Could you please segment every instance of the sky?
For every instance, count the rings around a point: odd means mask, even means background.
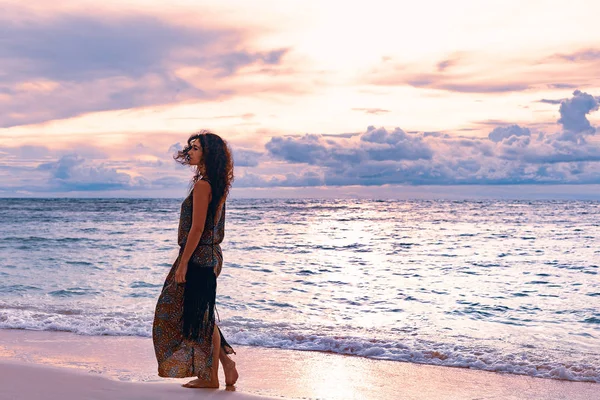
[[[196,130],[209,129],[226,139],[234,152],[235,174],[233,197],[322,197],[397,198],[478,197],[585,198],[600,199],[600,32],[597,28],[600,2],[539,0],[433,0],[409,1],[247,0],[95,1],[33,0],[28,2],[0,0],[0,197],[184,197],[193,172],[173,162],[173,155]]]

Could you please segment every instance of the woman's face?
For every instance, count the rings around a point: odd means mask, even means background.
[[[189,164],[191,165],[195,165],[201,167],[203,164],[203,156],[202,147],[200,143],[199,139],[196,139],[191,142],[191,147],[189,151],[188,150],[189,160]]]

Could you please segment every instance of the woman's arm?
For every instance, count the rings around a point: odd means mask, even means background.
[[[181,283],[185,282],[185,276],[187,272],[188,263],[198,244],[203,233],[205,223],[211,196],[211,187],[209,183],[200,179],[194,186],[193,193],[193,201],[192,224],[187,239],[186,244],[177,269],[175,279],[177,283]]]

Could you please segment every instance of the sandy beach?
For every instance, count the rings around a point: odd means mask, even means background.
[[[155,374],[156,364],[150,339],[137,337],[83,336],[70,333],[17,330],[0,330],[0,374],[3,383],[0,387],[0,399],[51,399],[78,398],[101,399],[118,398],[122,399],[197,398],[222,399],[238,400],[267,398],[292,399],[415,399],[549,399],[594,400],[600,398],[600,384],[527,377],[466,369],[370,359],[319,352],[296,351],[242,346],[236,346],[238,354],[234,356],[240,372],[240,378],[233,391],[225,390],[224,386],[217,390],[196,390],[180,388],[180,384],[190,379],[162,379]]]
[[[185,399],[201,397],[197,391],[186,391],[176,385],[167,383],[147,383],[119,382],[77,370],[32,364],[5,362],[0,362],[0,373],[2,381],[10,384],[3,384],[0,390],[0,397],[7,400],[28,399],[125,399]],[[267,399],[272,399],[272,397],[258,396],[223,390],[211,389],[202,391],[201,398],[206,399],[254,400]]]

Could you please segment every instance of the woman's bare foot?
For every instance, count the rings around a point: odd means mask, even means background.
[[[239,376],[238,372],[236,368],[236,363],[228,357],[226,356],[221,358],[221,362],[223,366],[224,373],[226,386],[230,386],[234,385],[237,381]]]
[[[198,378],[187,383],[182,385],[183,387],[190,388],[219,388],[219,384],[218,379],[213,379],[209,381],[202,380]]]
[[[224,370],[226,385],[229,386],[234,385],[237,381],[239,377],[238,371],[237,371],[235,362],[231,361],[231,365],[226,367],[224,365]]]

